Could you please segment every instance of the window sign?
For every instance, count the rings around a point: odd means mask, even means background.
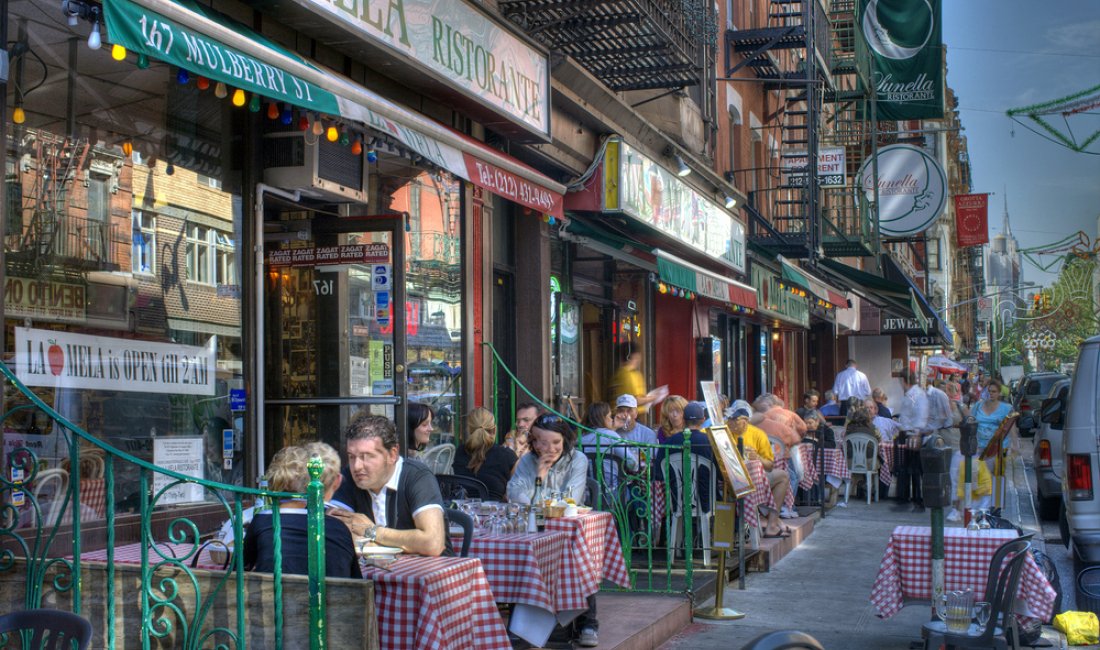
[[[159,467],[199,479],[203,479],[205,461],[203,437],[158,437],[153,440],[154,463]],[[157,500],[156,496],[166,487],[177,481],[174,477],[154,472],[153,495],[158,505],[203,501],[203,486],[193,483],[179,483],[167,490]]]

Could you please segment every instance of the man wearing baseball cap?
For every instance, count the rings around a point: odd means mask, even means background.
[[[656,434],[653,430],[637,421],[638,407],[638,400],[633,394],[623,394],[618,396],[615,402],[615,408],[614,423],[617,431],[621,437],[629,441],[654,445],[658,444],[658,439]]]
[[[703,403],[695,401],[687,404],[684,409],[685,428],[690,431],[690,446],[692,455],[704,458],[713,463],[713,453],[708,436],[702,432],[703,424],[707,417],[706,409]],[[685,440],[685,431],[681,431],[666,440],[658,455],[658,461],[654,469],[654,477],[660,480],[659,473],[663,471],[663,462],[664,457],[678,448],[682,448]],[[711,479],[706,468],[700,467],[696,480],[696,489],[699,496],[702,509],[709,512],[710,508],[709,484]],[[673,493],[673,499],[677,498]]]

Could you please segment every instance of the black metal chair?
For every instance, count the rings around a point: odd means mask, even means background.
[[[473,534],[473,522],[471,517],[466,513],[453,508],[446,508],[444,511],[448,525],[453,524],[461,527],[463,531],[463,536],[460,553],[460,557],[468,557]]]
[[[76,642],[76,650],[85,650],[89,645],[92,634],[92,625],[87,619],[68,611],[49,609],[34,609],[15,612],[0,616],[0,634],[28,631],[32,633],[30,644],[26,647],[38,650],[68,650]]]
[[[481,481],[472,477],[453,475],[435,475],[437,479],[444,501],[450,501],[455,499],[478,498],[485,500],[490,498],[488,487]]]
[[[1012,607],[1015,600],[1024,565],[1029,555],[1031,534],[1004,543],[995,553],[990,563],[984,599],[991,605],[990,617],[984,629],[980,630],[972,624],[965,633],[949,632],[944,621],[934,620],[924,624],[922,631],[926,649],[944,646],[958,648],[981,648],[1002,649],[1019,648],[1019,633]],[[1008,563],[1005,569],[1000,570],[1006,559]]]
[[[741,650],[824,650],[822,644],[808,634],[796,631],[776,631],[766,633],[757,637],[744,646]]]

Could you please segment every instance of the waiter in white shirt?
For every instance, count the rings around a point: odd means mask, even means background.
[[[836,377],[833,389],[840,406],[840,415],[847,415],[849,400],[854,397],[861,401],[871,398],[871,389],[868,379],[865,374],[858,370],[857,364],[854,359],[848,359],[845,368]]]
[[[912,510],[916,512],[924,512],[922,493],[922,471],[920,457],[920,449],[926,436],[930,436],[928,396],[919,384],[915,373],[910,373],[902,378],[902,383],[905,393],[900,403],[898,423],[905,440],[905,446],[898,465],[897,510],[907,509],[909,500],[913,502]]]

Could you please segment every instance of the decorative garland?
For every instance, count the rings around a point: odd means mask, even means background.
[[[1094,153],[1085,151],[1092,143],[1100,139],[1100,128],[1079,143],[1071,131],[1068,137],[1045,120],[1042,116],[1060,114],[1064,119],[1071,115],[1079,113],[1100,104],[1100,84],[1072,95],[1058,99],[1006,111],[1007,116],[1026,127],[1016,116],[1026,116],[1041,127],[1057,142],[1078,153]]]

